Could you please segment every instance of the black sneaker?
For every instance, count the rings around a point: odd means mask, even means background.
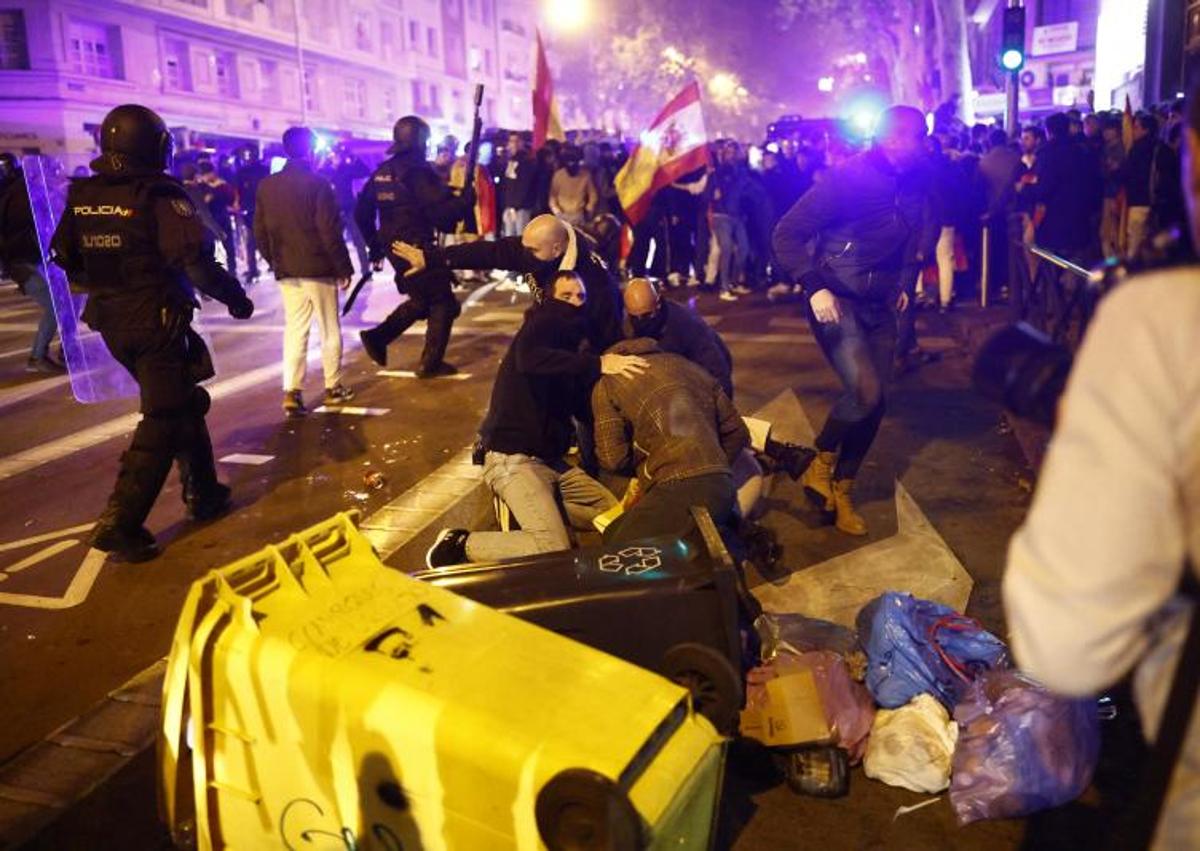
[[[101,521],[93,530],[90,542],[91,547],[114,555],[125,562],[138,563],[149,561],[157,557],[160,551],[152,534],[144,526],[132,531],[123,529]]]
[[[334,406],[346,404],[354,398],[355,394],[353,390],[339,383],[331,388],[326,388],[324,395],[324,403],[328,406]]]
[[[468,561],[466,551],[466,543],[470,533],[463,529],[444,529],[438,535],[426,556],[426,565],[430,568],[437,568],[466,563]]]
[[[187,502],[187,515],[190,520],[203,523],[216,519],[229,511],[232,506],[231,490],[228,486],[218,483],[211,492],[201,497],[193,498]]]
[[[454,366],[443,361],[437,365],[432,367],[419,367],[415,374],[418,379],[429,379],[454,375],[459,372]]]
[[[387,362],[387,350],[386,346],[382,345],[373,338],[370,331],[362,331],[359,336],[364,350],[368,357],[380,366],[386,368]]]
[[[60,375],[65,373],[68,369],[63,364],[47,356],[37,358],[32,357],[28,359],[26,366],[26,372],[35,373],[50,375]]]
[[[292,417],[297,417],[305,415],[308,412],[303,400],[302,393],[300,390],[286,391],[282,405],[285,416]]]

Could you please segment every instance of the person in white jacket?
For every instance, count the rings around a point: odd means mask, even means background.
[[[1058,421],[1029,515],[1011,543],[1003,589],[1012,645],[1019,666],[1055,691],[1071,696],[1095,695],[1134,670],[1134,690],[1147,737],[1155,738],[1186,629],[1190,605],[1176,594],[1185,565],[1200,563],[1200,269],[1196,266],[1147,273],[1125,282],[1103,302],[1084,342],[1061,403]],[[1200,712],[1194,714],[1152,847],[1166,849],[1194,848],[1200,835]],[[1200,244],[1200,99],[1194,94],[1190,103],[1183,179],[1193,234]]]

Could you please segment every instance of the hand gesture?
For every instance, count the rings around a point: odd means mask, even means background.
[[[409,267],[404,274],[406,278],[418,274],[426,268],[426,261],[424,253],[421,249],[400,240],[396,240],[391,244],[392,251],[399,257],[408,262]]]
[[[810,306],[819,323],[828,324],[839,322],[842,314],[836,296],[827,289],[822,289],[813,294],[810,300]]]
[[[635,355],[603,354],[601,358],[601,372],[606,375],[615,375],[627,378],[632,378],[641,374],[648,368],[649,364],[644,358]]]

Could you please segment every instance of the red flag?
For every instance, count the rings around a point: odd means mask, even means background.
[[[693,81],[661,111],[615,179],[618,197],[629,219],[636,224],[644,217],[656,192],[687,174],[708,164],[709,158],[706,133],[701,109],[699,84]]]
[[[539,31],[536,33],[536,59],[535,82],[533,92],[533,114],[534,118],[533,145],[535,150],[543,146],[547,138],[565,141],[565,135],[553,93],[553,84],[547,59]]]

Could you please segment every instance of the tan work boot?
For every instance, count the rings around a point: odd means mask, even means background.
[[[864,536],[869,532],[864,519],[855,508],[851,497],[852,479],[832,480],[833,501],[836,514],[836,528],[849,535]]]
[[[800,478],[800,482],[812,500],[821,504],[825,511],[834,511],[833,498],[833,493],[831,481],[833,468],[836,461],[836,453],[820,451],[816,455],[806,470]]]

